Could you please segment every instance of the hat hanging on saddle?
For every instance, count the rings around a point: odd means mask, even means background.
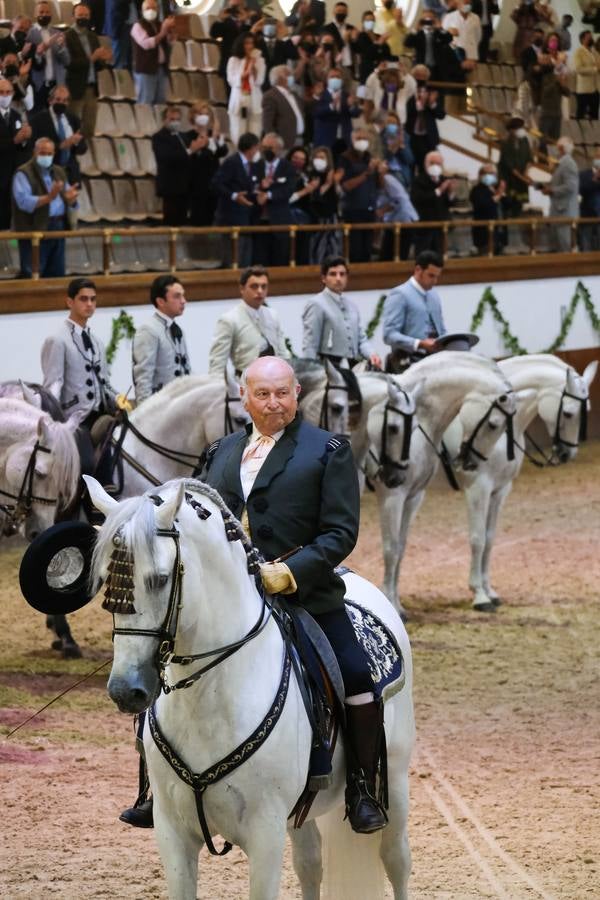
[[[21,591],[28,604],[38,611],[47,615],[69,614],[85,606],[93,597],[88,584],[93,550],[97,532],[92,525],[80,521],[60,522],[41,533],[27,548],[20,565],[19,576]]]
[[[436,350],[461,351],[468,351],[479,342],[479,336],[472,333],[447,333],[436,338]]]

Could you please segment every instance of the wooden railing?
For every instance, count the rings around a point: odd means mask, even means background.
[[[399,223],[351,223],[296,225],[279,225],[233,227],[217,226],[200,228],[184,227],[132,227],[88,228],[74,231],[30,232],[0,231],[0,243],[17,240],[30,240],[32,248],[32,279],[40,279],[40,245],[45,238],[52,240],[63,238],[67,240],[98,239],[102,246],[102,271],[107,277],[115,273],[112,265],[112,243],[115,238],[123,239],[147,236],[164,236],[167,252],[168,267],[171,272],[185,270],[178,263],[178,241],[184,237],[204,237],[222,235],[230,239],[231,268],[239,269],[239,246],[241,237],[268,233],[289,235],[289,267],[296,267],[298,235],[330,231],[341,232],[343,255],[349,259],[351,231],[393,231],[392,262],[401,261],[401,239],[407,232],[414,238],[419,231],[434,230],[441,234],[443,258],[448,258],[450,233],[455,230],[474,227],[487,229],[487,257],[494,257],[496,229],[519,227],[528,237],[530,255],[538,254],[537,238],[540,231],[557,226],[567,226],[570,230],[570,251],[577,251],[578,229],[582,226],[600,226],[600,217],[573,218],[567,217],[524,217],[510,219],[492,220],[456,219],[446,221]]]

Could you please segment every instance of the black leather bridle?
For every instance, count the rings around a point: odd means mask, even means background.
[[[463,468],[466,468],[470,455],[474,455],[481,461],[487,461],[488,457],[481,453],[475,446],[475,441],[479,432],[488,421],[494,409],[496,409],[504,415],[506,420],[506,442],[507,460],[512,461],[515,457],[514,448],[515,444],[514,439],[514,412],[510,412],[506,411],[498,400],[494,400],[490,405],[488,409],[478,422],[468,439],[463,441],[457,458],[460,462]],[[513,392],[508,390],[506,396]]]
[[[349,388],[347,384],[339,385],[333,385],[327,380],[324,390],[323,400],[321,406],[319,421],[319,427],[327,431],[330,431],[329,418],[329,391],[345,391],[349,396]],[[349,435],[343,434],[344,438]],[[341,433],[336,431],[336,434]]]
[[[5,514],[7,521],[3,528],[3,532],[6,536],[16,533],[22,521],[26,519],[31,513],[33,504],[37,503],[48,506],[58,506],[58,498],[48,498],[35,495],[33,489],[33,480],[35,476],[35,469],[38,453],[51,453],[50,449],[43,446],[36,439],[26,467],[18,494],[14,494],[0,488],[0,494],[17,502],[13,504],[0,504],[0,510]]]
[[[392,479],[389,474],[390,470],[404,473],[408,468],[410,460],[410,451],[413,426],[414,406],[412,412],[406,412],[394,405],[389,399],[385,405],[381,433],[381,447],[379,457],[370,445],[368,454],[377,466],[377,470],[373,478],[380,478],[387,487],[396,486],[391,484]],[[399,460],[394,459],[388,452],[388,416],[390,412],[400,414],[403,418],[403,439]],[[412,401],[404,390],[399,389],[410,406]]]
[[[584,398],[576,396],[569,392],[566,384],[560,398],[553,441],[556,448],[562,445],[573,448],[577,448],[579,444],[587,439],[587,411],[588,395]],[[580,416],[578,438],[577,442],[573,443],[568,441],[561,436],[560,429],[565,397],[580,402]]]

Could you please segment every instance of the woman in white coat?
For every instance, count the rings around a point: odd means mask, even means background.
[[[260,136],[262,129],[262,87],[265,77],[265,61],[260,50],[256,48],[254,36],[245,32],[239,36],[232,49],[232,54],[227,64],[227,80],[231,90],[228,107],[231,140],[236,145],[241,134],[251,132]]]

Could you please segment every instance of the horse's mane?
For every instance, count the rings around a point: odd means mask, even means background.
[[[47,417],[46,424],[52,436],[52,452],[51,457],[53,474],[59,489],[59,510],[66,508],[73,502],[77,495],[79,490],[81,470],[81,463],[79,449],[73,433],[66,423],[54,421],[45,412],[43,415]]]
[[[226,386],[225,381],[220,381],[213,376],[205,375],[188,375],[175,378],[159,391],[147,398],[132,412],[131,419],[135,422],[141,415],[151,417],[160,412],[164,412],[165,406],[170,402],[174,402],[182,395],[199,388],[209,386],[220,386],[225,397]]]

